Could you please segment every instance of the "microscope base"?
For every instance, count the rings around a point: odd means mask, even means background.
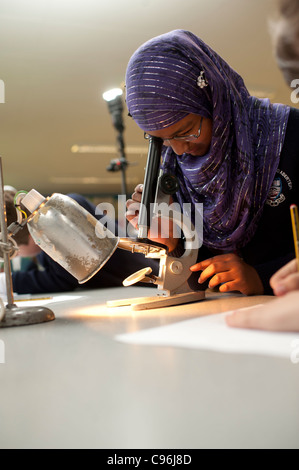
[[[118,300],[114,301],[107,301],[107,307],[118,307],[131,305],[132,310],[136,311],[141,310],[145,310],[157,308],[160,308],[199,301],[205,298],[205,291],[198,291],[196,292],[190,292],[172,295],[170,296],[143,297],[127,299]]]

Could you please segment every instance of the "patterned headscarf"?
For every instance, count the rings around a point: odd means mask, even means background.
[[[129,62],[126,74],[126,100],[129,112],[140,128],[147,132],[158,130],[171,126],[189,114],[195,114],[211,118],[213,122],[212,139],[209,151],[205,156],[195,157],[186,153],[180,156],[176,155],[170,147],[163,147],[162,158],[165,171],[176,174],[181,185],[176,197],[182,208],[184,203],[192,203],[193,207],[198,203],[203,203],[203,244],[214,249],[225,251],[238,249],[247,244],[254,234],[278,166],[290,108],[280,104],[272,104],[266,99],[261,100],[249,95],[242,78],[216,53],[200,39],[189,31],[175,30],[148,41],[135,52]]]

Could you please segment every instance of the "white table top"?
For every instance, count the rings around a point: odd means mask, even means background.
[[[115,341],[116,334],[169,324],[201,315],[214,313],[261,302],[261,297],[213,295],[207,300],[191,304],[147,311],[133,312],[128,306],[121,309],[107,309],[106,300],[155,295],[155,289],[131,287],[86,291],[64,294],[71,299],[47,305],[54,311],[56,319],[51,322],[34,325],[0,329],[0,338],[5,346],[5,363],[0,364],[0,448],[58,448],[147,449],[234,448],[299,448],[299,366],[284,358],[253,355],[231,354],[202,350],[132,345]],[[55,294],[54,300],[63,294]]]

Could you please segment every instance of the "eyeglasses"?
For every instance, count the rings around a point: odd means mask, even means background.
[[[166,138],[162,139],[164,143],[165,142],[170,142],[171,140],[178,141],[184,141],[191,142],[196,140],[200,137],[201,133],[202,124],[203,120],[203,115],[201,118],[199,130],[198,129],[198,134],[191,134],[183,136],[175,136],[171,138]],[[144,132],[144,138],[147,140],[151,138],[152,137],[151,135]]]

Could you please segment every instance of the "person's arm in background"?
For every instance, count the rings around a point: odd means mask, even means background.
[[[26,271],[16,271],[12,272],[13,291],[17,294],[34,294],[69,291],[75,289],[78,285],[77,280],[48,256],[44,253],[40,253],[37,257],[39,264],[33,263],[28,267]],[[0,294],[6,295],[6,289],[5,272],[0,273]]]
[[[69,291],[74,290],[78,285],[78,281],[62,267],[42,251],[37,257],[39,264],[39,266],[33,263],[27,271],[16,271],[12,273],[13,291],[18,294],[34,294]]]

